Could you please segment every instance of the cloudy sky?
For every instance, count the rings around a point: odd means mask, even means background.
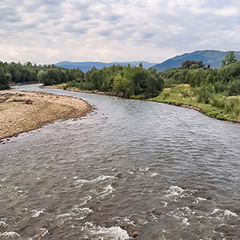
[[[213,49],[218,50],[240,50],[240,0],[147,0],[68,0],[0,0],[0,61],[31,62],[39,64],[54,63],[65,60],[72,61],[103,61],[103,62],[144,60],[158,63],[176,55],[197,50]]]

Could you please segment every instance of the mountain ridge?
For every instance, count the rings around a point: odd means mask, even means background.
[[[95,68],[100,69],[104,67],[109,67],[113,65],[120,65],[125,66],[129,64],[132,66],[138,66],[140,62],[141,63],[142,63],[144,68],[148,68],[153,67],[158,71],[162,71],[167,69],[170,68],[176,68],[181,67],[181,63],[187,60],[199,61],[203,61],[203,62],[206,66],[210,65],[211,68],[217,68],[221,67],[221,62],[229,51],[209,50],[198,50],[193,52],[181,54],[182,55],[177,55],[164,61],[160,63],[152,63],[145,61],[120,62],[109,62],[111,63],[99,62],[90,61],[84,62],[76,62],[64,61],[56,63],[55,65],[71,69],[74,68],[78,68],[85,72],[92,69],[93,65]],[[240,51],[234,51],[236,58],[240,60]]]
[[[229,51],[208,50],[207,50],[199,50],[189,53],[185,53],[181,55],[178,55],[163,62],[155,65],[153,67],[157,69],[158,71],[162,71],[167,69],[170,68],[176,68],[181,67],[181,63],[187,60],[199,61],[203,61],[203,63],[207,66],[208,64],[212,68],[217,68],[221,67],[221,63],[222,59],[224,59],[226,55]],[[235,55],[237,59],[240,59],[240,51],[234,51]]]
[[[109,67],[113,65],[120,65],[125,66],[129,64],[132,66],[138,66],[140,62],[141,63],[142,63],[144,68],[149,68],[155,65],[156,65],[156,63],[152,63],[145,61],[141,61],[123,62],[112,62],[108,63],[102,62],[96,62],[92,61],[84,62],[77,62],[63,61],[55,64],[57,66],[59,66],[71,69],[74,68],[78,68],[85,72],[92,69],[92,67],[97,67],[95,68],[100,69],[104,67]]]

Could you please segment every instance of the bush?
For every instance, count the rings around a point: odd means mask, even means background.
[[[240,95],[240,78],[239,78],[237,79],[236,79],[232,81],[229,83],[227,88],[229,96],[233,96]]]
[[[4,73],[2,70],[0,73],[0,90],[8,89],[10,88],[9,84],[10,82],[12,77],[11,74],[7,73]]]
[[[238,98],[228,98],[225,104],[225,108],[224,109],[227,113],[231,113],[232,111],[235,115],[239,115],[240,111],[240,99]]]
[[[195,92],[197,96],[197,101],[200,102],[204,103],[209,104],[214,95],[215,91],[214,92],[214,87],[211,85],[206,85],[208,86],[203,86],[198,88]]]
[[[216,107],[220,109],[224,109],[225,107],[225,105],[227,98],[220,94],[219,94],[212,96],[211,101],[211,103],[210,101],[211,105]]]

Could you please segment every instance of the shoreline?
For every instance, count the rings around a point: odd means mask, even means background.
[[[119,96],[118,95],[113,93],[114,92],[104,92],[96,90],[81,90],[77,88],[73,87],[65,89],[61,87],[58,87],[57,85],[55,86],[41,86],[41,88],[57,89],[61,89],[62,90],[75,92],[88,93],[93,94],[104,95],[116,97],[121,97]]]
[[[234,123],[240,124],[240,121],[232,119],[228,119],[219,117],[214,117],[209,115],[205,112],[202,109],[202,108],[192,105],[182,103],[172,102],[173,101],[168,102],[152,100],[148,100],[150,101],[160,103],[176,106],[185,108],[192,109],[201,113],[208,117],[218,120]]]
[[[24,132],[28,132],[42,127],[47,124],[51,124],[58,120],[63,120],[76,119],[84,116],[88,113],[92,111],[92,106],[83,100],[71,97],[39,92],[29,92],[9,90],[0,90],[0,143],[4,139],[12,137]]]
[[[232,119],[223,118],[223,117],[214,116],[209,114],[200,107],[183,103],[176,102],[172,101],[157,101],[151,98],[149,99],[145,99],[148,101],[156,102],[171,105],[185,108],[192,109],[201,113],[211,118],[223,121],[240,124],[240,121]],[[113,96],[118,97],[120,97],[108,92],[100,92],[96,90],[91,90],[93,91],[87,90],[82,90],[75,88],[69,88],[65,89],[61,88],[60,89],[68,91],[80,92],[85,93],[91,93],[95,94]],[[59,88],[56,86],[43,86],[43,88]],[[143,100],[141,99],[135,99],[138,100]]]

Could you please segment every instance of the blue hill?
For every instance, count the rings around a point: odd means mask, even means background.
[[[155,68],[159,71],[161,71],[165,70],[169,68],[177,68],[181,66],[181,63],[187,60],[199,61],[203,61],[203,62],[206,66],[209,65],[213,68],[218,68],[221,66],[221,62],[225,57],[225,56],[229,51],[223,52],[225,51],[209,50],[205,50],[201,51],[196,51],[191,53],[187,53],[173,57],[159,64],[146,62],[147,61],[142,61],[143,67],[146,68],[154,67]],[[99,62],[74,62],[65,61],[54,64],[57,66],[60,66],[66,68],[72,69],[74,68],[78,68],[85,72],[89,70],[94,66],[98,69],[100,69],[104,67],[109,67],[113,65],[118,65],[127,66],[125,65],[129,64],[132,66],[138,66],[141,61],[125,62],[113,62],[109,63]],[[237,59],[240,59],[240,51],[234,51],[235,55]]]
[[[98,62],[72,62],[65,61],[54,64],[57,66],[60,66],[66,68],[72,69],[74,68],[78,68],[85,72],[91,69],[92,69],[93,66],[97,68],[98,69],[100,69],[104,67],[109,67],[113,65],[120,65],[125,66],[129,64],[132,66],[138,66],[141,61],[127,62],[114,62],[110,63]],[[153,66],[157,63],[151,63],[144,61],[142,61],[143,66],[144,68],[148,68]]]
[[[225,57],[225,56],[229,51],[226,52],[213,50],[205,50],[203,51],[197,51],[190,53],[186,53],[182,55],[174,57],[154,66],[152,66],[158,70],[158,71],[162,71],[167,69],[170,68],[176,68],[181,67],[181,63],[187,60],[199,61],[203,61],[203,62],[206,66],[209,65],[213,68],[218,68],[221,66],[221,62]],[[239,51],[235,52],[236,59],[240,59],[240,52]]]

